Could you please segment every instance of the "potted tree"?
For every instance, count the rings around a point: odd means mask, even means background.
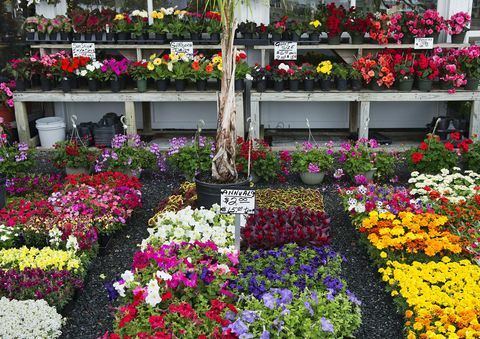
[[[333,168],[333,151],[330,149],[323,149],[307,141],[302,144],[302,146],[298,145],[296,146],[296,150],[292,155],[291,169],[293,173],[298,173],[303,183],[310,185],[314,185],[322,183],[324,179],[325,173]]]
[[[54,144],[55,151],[53,157],[53,162],[57,168],[65,169],[67,175],[74,174],[88,174],[98,155],[98,149],[94,148],[91,149],[81,142],[74,140],[62,142]]]

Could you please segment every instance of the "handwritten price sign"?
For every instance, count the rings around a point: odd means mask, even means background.
[[[433,38],[415,38],[414,47],[414,49],[433,49]]]
[[[173,53],[177,53],[175,54],[184,53],[190,60],[193,59],[193,42],[191,41],[172,41],[170,44],[172,54]]]
[[[224,214],[255,214],[255,190],[235,190],[225,189],[221,191],[221,207],[220,212]]]
[[[296,60],[297,58],[297,42],[279,41],[275,42],[274,43],[274,59],[277,60]]]

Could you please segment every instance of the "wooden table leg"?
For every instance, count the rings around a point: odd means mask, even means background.
[[[480,133],[480,101],[473,101],[472,104],[470,118],[470,122],[469,137],[473,139],[477,139],[479,137]]]
[[[15,117],[19,139],[20,143],[26,143],[30,145],[31,140],[29,124],[28,117],[27,107],[26,102],[15,101],[14,103],[15,113]]]
[[[251,122],[249,123],[253,124],[253,138],[260,138],[260,102],[258,101],[251,101],[251,114],[250,119],[251,117]]]
[[[126,101],[128,102],[125,102],[125,112],[127,128],[127,134],[132,134],[132,135],[137,133],[136,121],[135,116],[135,102],[130,101]]]
[[[151,107],[152,103],[148,102],[142,102],[142,106],[143,124],[143,134],[152,134],[152,122]]]
[[[358,138],[361,139],[368,139],[369,135],[370,106],[370,102],[368,101],[361,101],[360,103],[359,120],[359,125]]]

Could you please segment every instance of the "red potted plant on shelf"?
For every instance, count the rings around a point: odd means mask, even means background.
[[[390,53],[379,53],[375,59],[370,53],[365,57],[360,58],[351,66],[360,71],[365,82],[370,85],[371,90],[379,90],[392,87],[395,81],[393,66],[393,58]]]
[[[257,26],[256,30],[258,34],[258,38],[261,39],[268,39],[268,26],[262,23],[261,24]]]
[[[311,64],[307,63],[303,63],[300,70],[302,74],[304,89],[306,91],[313,91],[314,89],[316,72],[315,74],[315,67]]]
[[[27,83],[29,83],[31,76],[31,62],[29,58],[20,58],[18,59],[13,59],[8,62],[3,70],[9,77],[14,79],[16,83],[16,91],[25,91],[27,87]]]
[[[284,87],[284,82],[289,79],[288,78],[288,73],[290,69],[290,68],[287,63],[279,62],[275,62],[272,66],[271,77],[273,81],[274,85],[274,90],[278,92],[283,91]]]
[[[139,61],[131,63],[128,67],[128,73],[131,78],[136,81],[137,89],[138,92],[147,92],[147,87],[148,79],[151,79],[153,74],[152,70],[148,69],[149,62],[144,61]]]
[[[409,52],[404,53],[396,52],[393,55],[393,59],[395,75],[395,79],[398,85],[398,89],[401,91],[411,91],[413,87],[414,80],[415,74],[415,70],[413,66],[414,60],[413,55]]]
[[[431,90],[432,86],[433,80],[438,77],[439,73],[438,67],[432,58],[427,56],[423,53],[420,53],[415,60],[414,63],[415,74],[418,88],[421,91],[427,92]]]
[[[434,43],[437,43],[439,35],[446,27],[445,20],[436,10],[430,9],[419,15],[415,21],[414,27],[415,37],[433,37]]]
[[[116,15],[113,22],[113,26],[114,30],[117,35],[117,41],[123,41],[130,40],[131,36],[132,25],[132,21],[128,13],[121,13]]]
[[[77,41],[81,40],[81,35],[87,32],[87,28],[88,10],[86,10],[79,8],[75,8],[70,12],[70,16],[72,20],[73,30],[73,40],[77,40]]]
[[[458,58],[458,63],[463,72],[466,74],[466,79],[467,83],[465,87],[466,90],[477,90],[479,85],[480,73],[480,46],[473,45],[462,49]]]
[[[388,44],[389,40],[389,26],[390,16],[385,13],[376,12],[378,13],[373,14],[372,19],[370,22],[370,26],[368,30],[369,36],[370,34],[371,39],[379,44]]]
[[[283,40],[283,36],[286,31],[287,25],[286,20],[287,22],[288,18],[286,15],[279,20],[268,25],[268,30],[272,35],[272,40],[275,41],[279,41]]]
[[[346,13],[345,8],[341,5],[337,7],[335,3],[332,2],[325,6],[324,11],[325,25],[327,33],[328,39],[328,44],[332,45],[336,45],[340,44],[341,40],[341,35],[345,29]]]
[[[354,6],[349,9],[346,19],[345,25],[345,29],[350,35],[352,44],[363,44],[365,34],[370,26],[372,19],[372,13],[365,13],[360,11]]]
[[[449,91],[449,93],[454,93],[456,88],[460,88],[467,84],[466,77],[465,73],[461,70],[457,59],[460,54],[457,49],[448,49],[436,48],[432,57],[433,62],[436,64],[439,71],[439,77],[441,89],[445,89]]]
[[[471,19],[471,17],[468,13],[464,12],[458,12],[451,16],[450,20],[447,20],[448,32],[451,36],[452,43],[464,43],[466,32],[468,31]]]
[[[408,11],[406,12],[398,12],[391,15],[389,29],[391,37],[398,43],[411,44],[414,42],[413,39],[417,33],[414,29],[415,22],[417,21],[418,15],[415,11]]]
[[[66,93],[71,91],[72,87],[72,79],[76,76],[79,69],[84,67],[90,62],[90,58],[81,56],[82,57],[66,57],[58,59],[52,68],[53,75],[60,79],[61,86],[62,90]]]

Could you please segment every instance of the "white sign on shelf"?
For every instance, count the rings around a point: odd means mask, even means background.
[[[431,37],[429,38],[415,38],[414,47],[414,49],[433,49],[433,38]]]
[[[223,189],[221,192],[221,206],[220,212],[223,214],[255,214],[255,190],[245,190]]]
[[[279,41],[275,42],[274,43],[274,59],[277,60],[296,60],[297,58],[297,42]]]
[[[171,41],[170,46],[171,52],[176,54],[183,53],[190,59],[193,59],[193,42],[191,41]]]
[[[81,56],[88,57],[92,60],[96,61],[95,43],[72,43],[72,56],[75,57],[79,57]]]

